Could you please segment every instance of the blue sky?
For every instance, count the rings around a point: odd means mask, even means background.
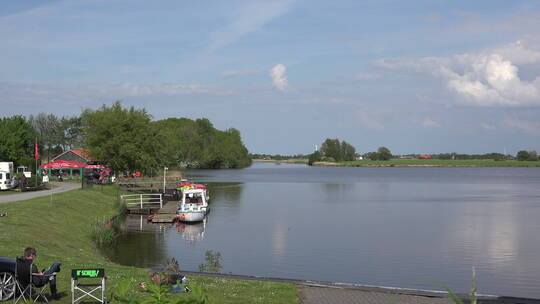
[[[0,116],[23,115],[51,112],[61,115],[76,115],[85,107],[96,108],[120,99],[127,105],[146,108],[156,119],[171,117],[208,118],[219,128],[239,128],[247,147],[254,153],[309,153],[327,137],[344,139],[354,145],[360,153],[372,151],[383,145],[398,153],[430,153],[451,152],[470,153],[503,152],[515,153],[522,149],[540,151],[540,1],[315,1],[287,0],[263,1],[108,1],[102,0],[32,1],[3,1],[0,11]]]

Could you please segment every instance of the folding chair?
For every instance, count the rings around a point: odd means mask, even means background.
[[[15,304],[21,300],[25,302],[30,301],[36,302],[41,299],[48,303],[48,300],[44,293],[47,286],[47,282],[38,285],[35,283],[38,276],[46,278],[46,280],[52,280],[56,275],[56,273],[45,275],[41,275],[37,273],[32,273],[32,260],[21,257],[17,257],[16,261],[15,274],[16,284],[15,293],[13,298]]]
[[[106,303],[106,298],[105,294],[106,288],[105,281],[106,283],[105,271],[101,268],[97,269],[72,269],[71,276],[71,284],[72,300],[72,304],[74,304],[86,297],[92,298],[98,301],[103,304]],[[90,280],[90,283],[83,284],[78,280],[81,279]]]

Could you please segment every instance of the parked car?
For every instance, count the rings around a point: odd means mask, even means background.
[[[17,177],[13,176],[11,180],[11,187],[12,189],[16,189],[19,183],[19,181]]]
[[[5,301],[12,297],[15,291],[15,275],[14,277],[16,263],[15,259],[0,257],[0,302]]]

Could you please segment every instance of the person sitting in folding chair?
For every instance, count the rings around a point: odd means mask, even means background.
[[[43,287],[48,283],[50,287],[51,295],[52,299],[58,299],[57,289],[56,284],[56,273],[60,272],[61,263],[55,261],[48,270],[38,271],[37,266],[33,262],[33,261],[37,254],[37,252],[33,247],[29,247],[24,250],[24,258],[31,263],[32,282],[35,287]]]

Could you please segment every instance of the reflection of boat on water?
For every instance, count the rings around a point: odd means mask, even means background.
[[[184,222],[198,222],[202,221],[209,210],[209,198],[208,191],[204,185],[194,184],[180,184],[180,190],[182,194],[182,197],[179,203],[177,211],[177,217],[179,221]]]
[[[193,242],[200,241],[204,239],[204,235],[207,219],[205,218],[204,217],[203,221],[196,223],[179,223],[177,228],[180,233],[181,231],[182,238],[189,242]]]

